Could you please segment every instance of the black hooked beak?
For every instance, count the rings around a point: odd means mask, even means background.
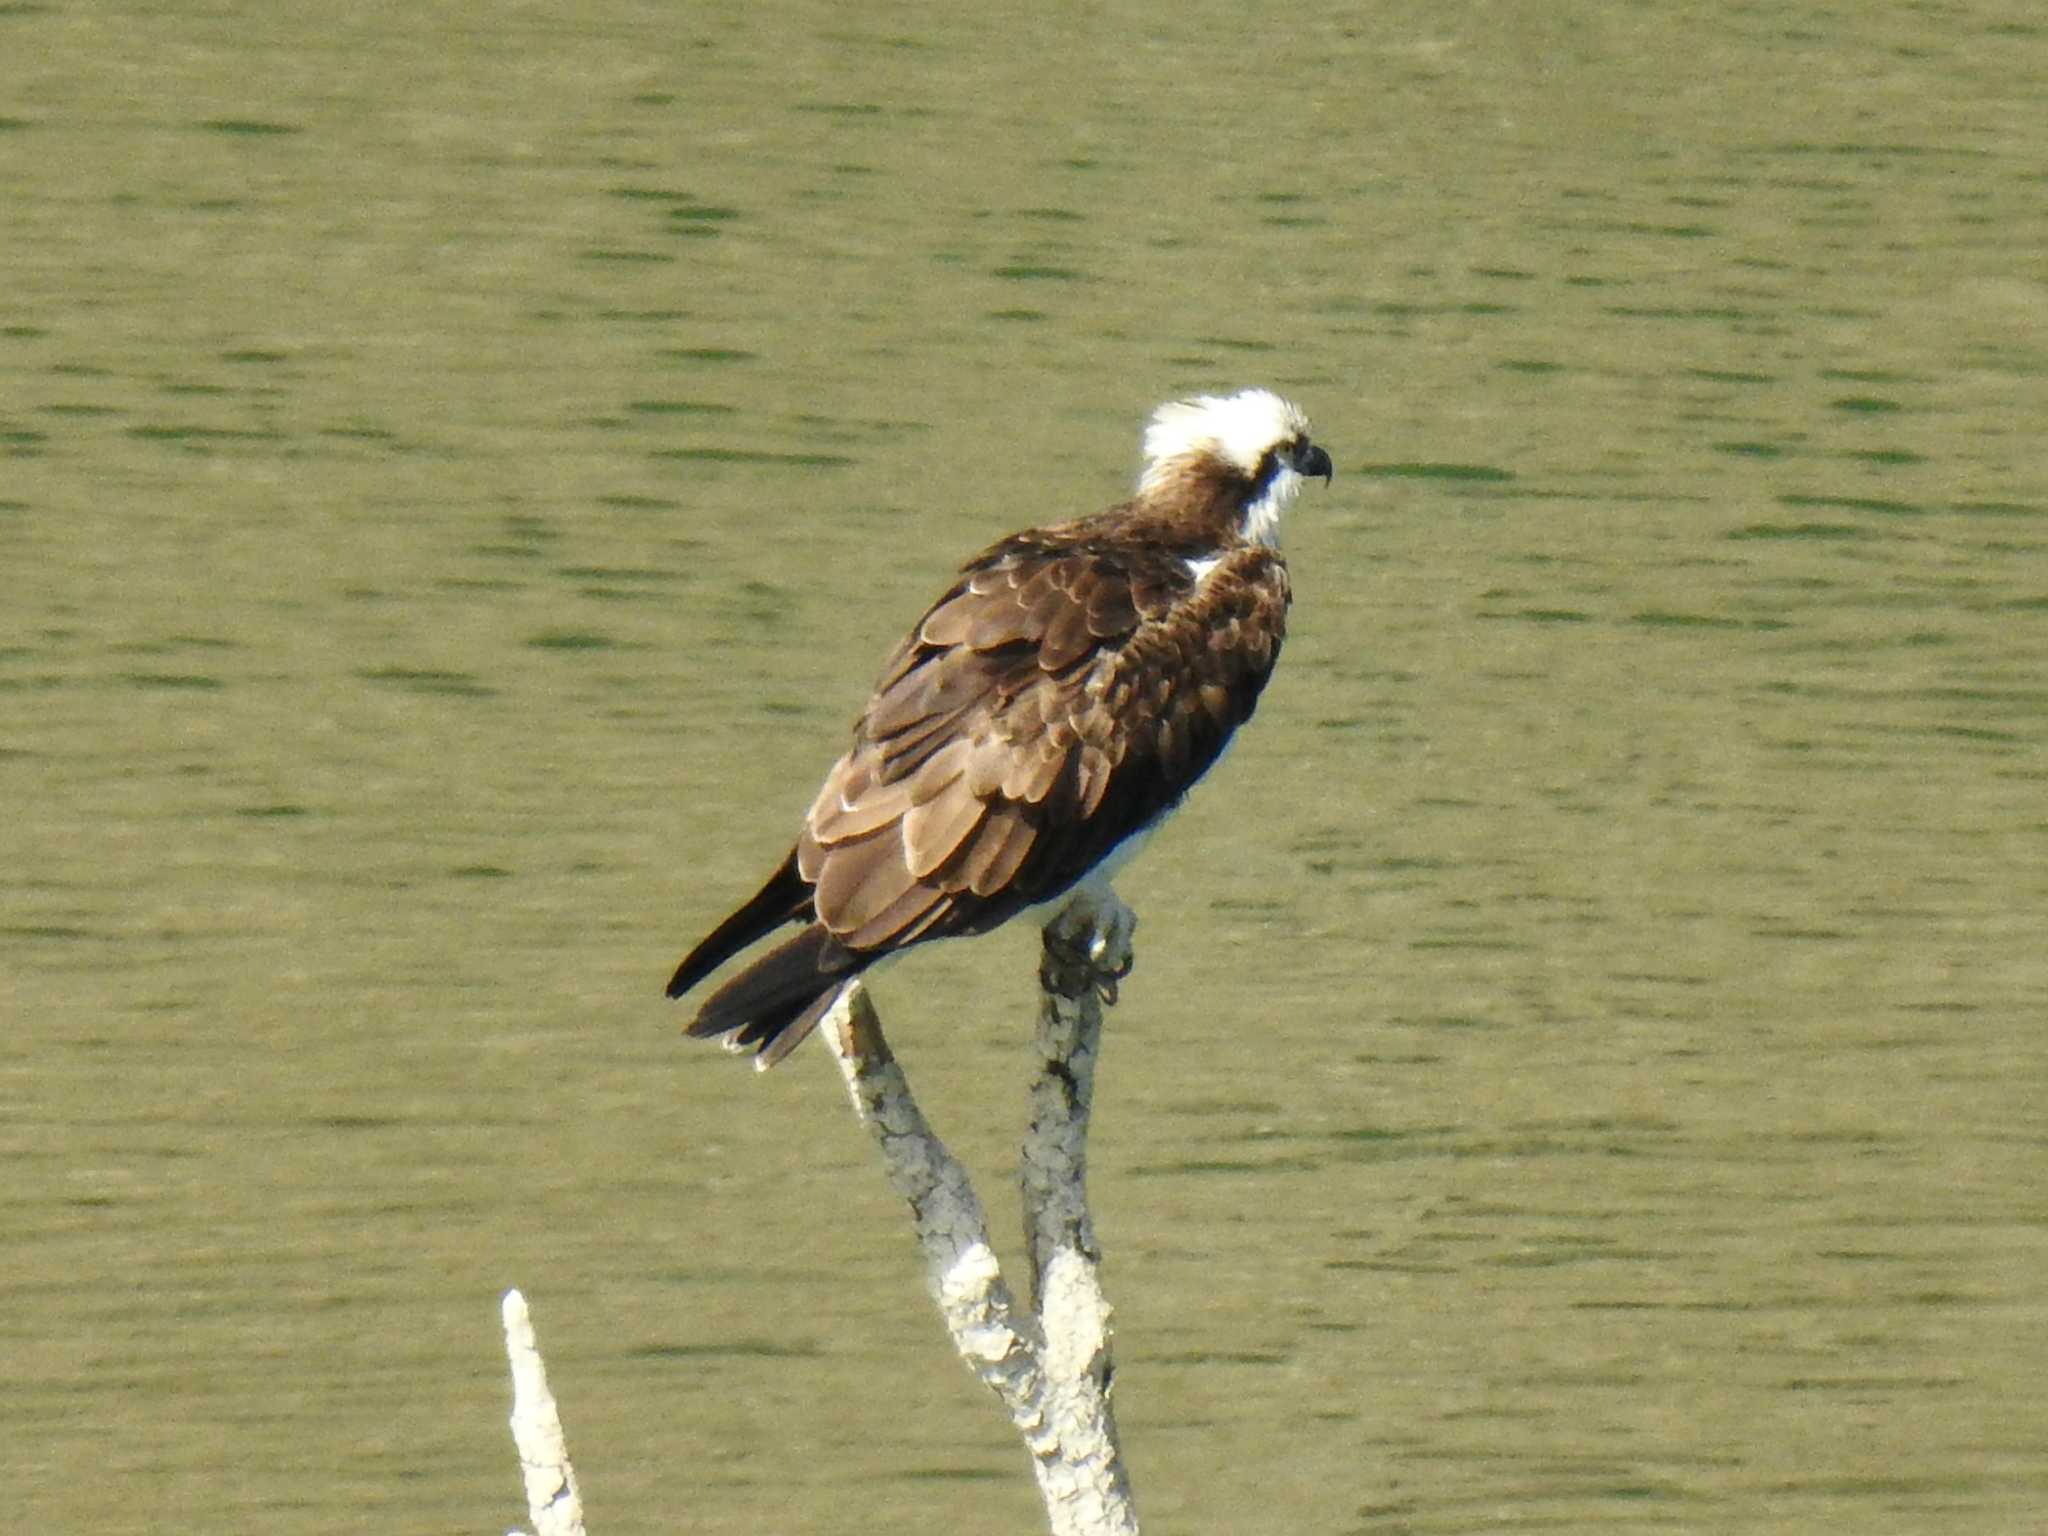
[[[1322,477],[1327,487],[1331,482],[1334,474],[1332,462],[1327,452],[1319,446],[1305,440],[1295,448],[1291,458],[1292,467],[1304,477]]]

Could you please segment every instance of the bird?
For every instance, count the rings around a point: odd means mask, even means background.
[[[1281,650],[1292,589],[1278,543],[1281,518],[1307,478],[1333,479],[1332,462],[1300,408],[1263,387],[1169,401],[1154,410],[1142,435],[1143,464],[1134,495],[1096,514],[1015,532],[969,560],[889,655],[844,752],[827,773],[788,852],[757,891],[688,951],[665,989],[681,999],[746,950],[795,928],[705,997],[686,1034],[717,1039],[764,1070],[787,1057],[862,972],[920,943],[988,932],[1026,912],[1115,903],[1110,879],[1213,764],[1253,711]]]

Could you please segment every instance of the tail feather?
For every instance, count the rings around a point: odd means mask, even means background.
[[[666,987],[667,997],[680,998],[733,956],[785,925],[811,917],[811,891],[798,872],[795,850],[769,878],[762,888],[693,948],[683,960]]]
[[[755,1050],[757,1067],[764,1069],[780,1061],[813,1030],[843,986],[866,968],[872,959],[845,948],[820,924],[815,923],[757,960],[712,993],[686,1031],[695,1038],[722,1036],[727,1047],[735,1051]]]

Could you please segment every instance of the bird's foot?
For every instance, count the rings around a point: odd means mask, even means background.
[[[1132,940],[1137,922],[1136,914],[1106,886],[1078,891],[1044,928],[1040,980],[1045,990],[1067,996],[1079,996],[1091,988],[1105,1005],[1117,1002],[1120,981],[1131,973],[1134,963]]]

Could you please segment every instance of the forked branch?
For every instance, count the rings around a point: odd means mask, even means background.
[[[934,1300],[962,1358],[999,1397],[1029,1449],[1054,1536],[1134,1536],[1138,1528],[1111,1407],[1110,1309],[1099,1286],[1099,1259],[1085,1196],[1085,1151],[1104,1006],[1129,968],[1132,915],[1113,897],[1070,905],[1046,930],[1029,1128],[1019,1164],[1032,1299],[1028,1314],[1018,1307],[989,1244],[985,1214],[964,1168],[929,1127],[888,1047],[872,1005],[858,982],[845,989],[820,1026],[844,1076],[856,1113],[874,1136],[892,1184],[909,1204]]]
[[[843,991],[819,1027],[841,1070],[857,1114],[876,1140],[892,1184],[910,1206],[932,1293],[959,1354],[1002,1402],[1029,1449],[1053,1536],[1136,1536],[1138,1528],[1111,1407],[1110,1310],[1099,1284],[1099,1260],[1085,1193],[1085,1153],[1103,1008],[1130,967],[1131,912],[1107,893],[1072,903],[1046,928],[1029,1127],[1019,1163],[1032,1301],[1028,1310],[1017,1305],[989,1243],[985,1214],[966,1171],[930,1128],[887,1044],[873,1006],[857,981]],[[504,1297],[504,1323],[514,1388],[512,1424],[536,1536],[583,1536],[580,1497],[524,1300],[515,1290]]]

